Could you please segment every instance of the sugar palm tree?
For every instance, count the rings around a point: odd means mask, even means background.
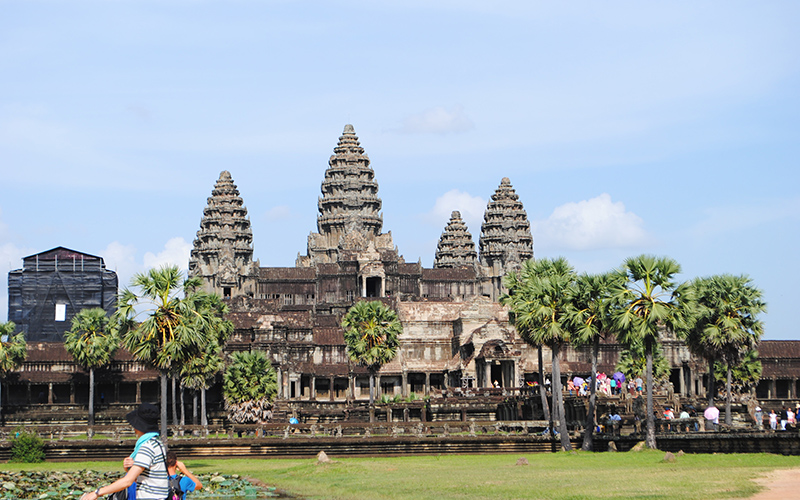
[[[91,436],[94,423],[94,409],[95,369],[102,367],[110,363],[120,343],[120,339],[114,330],[109,327],[109,319],[102,308],[81,309],[73,318],[70,330],[64,334],[64,346],[67,351],[79,365],[89,371],[89,414],[88,418],[89,434]]]
[[[10,321],[5,323],[0,323],[0,421],[2,421],[2,381],[9,372],[17,369],[23,363],[27,356],[27,349],[23,331],[15,334],[16,324]]]
[[[754,349],[748,349],[738,364],[731,369],[731,392],[742,394],[750,388],[755,387],[761,377],[763,369],[762,363],[758,358],[758,351]],[[718,361],[714,363],[714,375],[717,382],[724,383],[727,379],[728,366],[723,363]]]
[[[593,432],[595,427],[596,383],[599,347],[600,340],[608,334],[611,328],[612,290],[614,286],[619,286],[619,273],[608,273],[596,275],[583,274],[579,276],[576,283],[570,319],[574,326],[574,333],[571,337],[573,347],[578,347],[590,344],[592,365],[590,383],[590,395],[582,449],[590,452],[593,448]]]
[[[757,316],[766,311],[766,304],[763,300],[761,290],[757,288],[746,275],[737,276],[725,274],[694,280],[692,284],[697,303],[696,321],[687,338],[689,347],[694,353],[707,359],[709,363],[709,405],[713,405],[714,385],[713,367],[716,360],[726,366],[726,403],[725,422],[730,425],[732,421],[731,410],[731,385],[733,368],[739,364],[748,351],[755,349],[763,333],[763,325]]]
[[[396,312],[379,301],[360,301],[353,305],[344,316],[341,323],[343,329],[347,355],[354,362],[366,367],[369,372],[370,395],[369,402],[371,407],[374,403],[375,392],[374,387],[375,374],[379,371],[381,366],[393,360],[397,353],[399,341],[399,336],[402,332],[402,326]]]
[[[277,376],[267,353],[262,351],[244,351],[232,353],[229,358],[229,363],[223,375],[223,392],[229,420],[235,423],[262,423],[268,420],[268,412],[272,407],[272,402],[277,392]]]
[[[680,335],[689,329],[692,320],[690,294],[687,285],[679,285],[673,281],[675,277],[680,271],[680,265],[671,258],[642,255],[626,259],[620,271],[624,282],[614,290],[614,300],[616,304],[612,311],[613,327],[619,341],[627,348],[632,350],[643,345],[646,362],[646,416],[647,426],[646,443],[649,448],[656,449],[655,424],[653,413],[653,351],[659,340],[659,331],[665,327]]]
[[[525,261],[520,272],[521,279],[514,290],[508,289],[510,298],[505,302],[511,307],[511,317],[520,336],[532,346],[545,345],[551,349],[552,355],[553,398],[553,418],[559,420],[559,430],[562,447],[566,450],[571,450],[565,416],[563,397],[561,389],[560,352],[563,346],[570,341],[571,327],[569,319],[573,309],[572,300],[575,290],[576,274],[565,258]]]
[[[115,322],[121,334],[123,345],[136,358],[154,367],[161,372],[161,436],[166,441],[167,405],[167,376],[175,371],[194,355],[201,352],[217,339],[217,328],[224,319],[220,317],[211,294],[198,291],[203,281],[199,278],[184,279],[177,266],[166,266],[137,274],[132,278],[131,285],[138,293],[127,288],[120,294]],[[136,322],[139,316],[145,316],[142,322]]]
[[[201,397],[201,425],[207,426],[206,392],[217,373],[223,370],[224,365],[221,354],[223,346],[211,343],[205,350],[200,353],[196,354],[185,362],[180,369],[181,385],[193,389],[196,393],[199,392]]]
[[[504,286],[509,291],[501,295],[500,302],[509,307],[509,319],[512,324],[515,324],[514,308],[514,304],[524,300],[522,292],[525,281],[533,269],[532,265],[533,261],[526,261],[521,268],[520,273],[512,271],[505,275],[503,279]],[[543,358],[543,348],[542,344],[537,344],[538,370],[538,390],[543,411],[544,420],[549,421],[552,429],[552,423],[550,410],[546,392]],[[515,325],[518,332],[522,325]]]

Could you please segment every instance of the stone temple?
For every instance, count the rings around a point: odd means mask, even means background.
[[[404,327],[398,357],[380,369],[378,387],[381,394],[424,394],[449,388],[488,387],[496,382],[502,387],[518,387],[534,379],[538,366],[536,352],[509,327],[507,311],[497,302],[502,290],[502,277],[534,256],[532,234],[524,207],[508,178],[502,178],[486,208],[477,247],[459,212],[454,211],[439,240],[432,269],[404,261],[389,232],[384,232],[378,184],[369,159],[351,125],[346,125],[325,170],[318,206],[317,230],[309,235],[305,254],[298,254],[294,268],[261,267],[253,258],[252,232],[243,201],[229,172],[223,170],[208,200],[191,255],[189,274],[204,278],[206,288],[228,299],[235,332],[227,350],[260,349],[270,353],[279,378],[279,397],[289,399],[344,400],[368,397],[368,372],[347,359],[340,320],[357,299],[369,298],[383,301],[397,311]],[[568,350],[565,369],[589,373],[588,354]],[[613,370],[617,350],[612,349],[601,360],[601,366]],[[688,368],[684,376],[687,386],[691,382]]]

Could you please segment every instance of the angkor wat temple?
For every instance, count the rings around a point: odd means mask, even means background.
[[[459,212],[454,211],[439,240],[432,269],[415,262],[406,262],[396,247],[391,232],[383,232],[382,204],[372,166],[351,125],[346,125],[325,170],[318,204],[317,231],[309,234],[305,254],[299,253],[294,267],[261,267],[253,254],[253,235],[245,204],[228,170],[221,173],[208,199],[189,261],[189,275],[202,277],[207,289],[227,299],[235,332],[225,348],[229,351],[258,349],[269,352],[278,374],[280,400],[341,402],[368,399],[368,372],[347,359],[340,320],[352,304],[364,298],[381,300],[397,311],[404,327],[397,357],[379,370],[378,394],[427,395],[445,391],[494,386],[495,380],[501,388],[519,387],[535,379],[538,368],[537,352],[521,339],[509,324],[507,310],[498,303],[504,275],[535,255],[530,225],[523,205],[508,178],[502,178],[486,208],[477,247]],[[85,402],[85,374],[68,356],[59,342],[34,342],[40,338],[30,336],[28,362],[8,379],[8,403],[20,405]],[[156,373],[132,359],[124,350],[99,379],[98,397],[109,403],[130,403],[156,398]],[[797,381],[800,376],[800,342],[762,342],[764,378],[758,388],[759,398],[797,399]],[[670,381],[676,393],[685,396],[705,395],[706,363],[690,354],[684,343],[666,333],[661,346],[672,367]],[[563,376],[590,374],[589,350],[566,348],[562,353]],[[621,349],[612,339],[601,345],[599,370],[613,372]],[[210,402],[219,401],[219,385],[211,391]],[[549,371],[550,353],[545,349],[545,371]]]

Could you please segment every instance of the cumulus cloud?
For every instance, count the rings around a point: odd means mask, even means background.
[[[590,250],[614,248],[631,247],[646,243],[649,237],[643,227],[643,220],[635,214],[626,210],[623,202],[613,202],[609,194],[605,193],[591,199],[568,203],[556,208],[546,220],[532,222],[533,231],[537,241],[547,247],[577,250]]]
[[[457,189],[454,189],[437,198],[432,210],[426,214],[426,219],[432,224],[440,226],[443,230],[450,218],[452,211],[459,211],[470,232],[474,236],[479,235],[485,209],[488,201],[478,196],[473,196],[466,192],[461,191]]]
[[[155,268],[167,265],[177,265],[184,273],[188,268],[188,264],[192,247],[191,243],[187,242],[181,237],[173,237],[165,245],[163,250],[157,254],[150,252],[146,252],[143,259],[145,269]]]
[[[266,220],[270,221],[274,221],[286,219],[291,217],[292,215],[290,207],[287,205],[279,205],[272,208],[266,211],[265,216]]]
[[[417,114],[411,115],[405,118],[399,132],[405,133],[420,134],[435,134],[458,133],[469,131],[474,128],[474,124],[466,114],[462,106],[458,105],[448,109],[440,106],[429,109]]]

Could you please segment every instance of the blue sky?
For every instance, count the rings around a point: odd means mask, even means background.
[[[748,274],[764,292],[770,311],[764,316],[767,339],[800,339],[791,317],[800,223],[797,163],[800,151],[800,2],[564,2],[382,1],[315,2],[95,1],[0,1],[0,273],[21,267],[21,257],[60,246],[98,255],[127,283],[133,273],[171,261],[184,267],[208,197],[220,171],[229,169],[243,196],[253,225],[255,255],[263,266],[292,266],[298,253],[305,253],[308,233],[316,230],[316,203],[327,162],[346,123],[352,123],[373,164],[383,203],[384,223],[405,259],[431,266],[438,238],[453,210],[461,210],[477,244],[484,206],[504,176],[510,178],[532,221],[536,257],[565,256],[580,271],[599,272],[618,266],[625,257],[645,253],[671,256],[683,264],[682,280],[719,273]],[[7,282],[0,289],[0,318],[7,319]]]

